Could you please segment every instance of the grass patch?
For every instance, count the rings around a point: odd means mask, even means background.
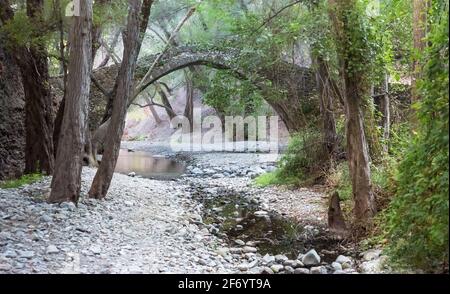
[[[296,185],[300,182],[299,181],[296,177],[287,177],[283,175],[282,175],[280,170],[276,170],[276,171],[268,173],[263,174],[255,178],[254,181],[255,185],[259,187],[265,187],[275,185]]]
[[[38,173],[34,173],[36,174],[28,174],[24,175],[17,179],[9,180],[0,183],[0,188],[4,189],[21,187],[21,186],[39,181],[43,178],[43,175]]]

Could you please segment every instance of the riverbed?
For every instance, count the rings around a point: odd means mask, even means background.
[[[77,207],[71,203],[56,205],[44,202],[48,196],[51,177],[45,177],[42,181],[14,189],[0,189],[0,272],[5,273],[267,273],[352,273],[384,270],[379,268],[380,252],[374,251],[366,256],[338,239],[331,237],[326,227],[326,208],[327,198],[320,187],[308,189],[294,189],[286,187],[261,188],[254,185],[253,178],[262,173],[273,171],[276,167],[275,157],[256,153],[213,153],[175,154],[164,147],[148,144],[124,142],[122,146],[129,153],[149,152],[153,155],[183,163],[183,171],[180,175],[157,180],[157,176],[140,175],[140,170],[132,171],[128,170],[115,174],[106,199],[100,201],[88,199],[86,195],[96,169],[83,168],[81,199]]]

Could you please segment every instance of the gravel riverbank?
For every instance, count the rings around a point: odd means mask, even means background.
[[[160,181],[115,174],[106,199],[101,201],[92,200],[85,197],[96,169],[84,168],[81,199],[77,207],[69,203],[58,205],[46,203],[51,178],[47,177],[36,183],[13,189],[0,189],[0,273],[299,273],[349,273],[382,271],[380,252],[375,250],[361,257],[339,256],[335,262],[323,260],[327,254],[339,255],[337,251],[329,252],[315,248],[308,248],[308,252],[299,252],[294,257],[281,254],[261,254],[258,240],[243,240],[227,237],[217,223],[208,224],[204,219],[206,211],[201,197],[214,197],[232,191],[256,207],[260,216],[268,218],[265,214],[276,212],[305,224],[304,233],[313,239],[326,223],[326,198],[322,193],[306,189],[292,190],[280,188],[258,188],[251,184],[251,177],[274,169],[274,159],[260,154],[232,153],[200,153],[191,156],[185,176],[172,181]]]

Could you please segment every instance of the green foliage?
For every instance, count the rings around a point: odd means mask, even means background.
[[[398,169],[396,195],[386,213],[385,228],[389,242],[389,251],[391,256],[399,265],[420,267],[426,270],[435,268],[443,263],[448,262],[449,252],[448,228],[449,224],[449,168],[448,164],[449,156],[449,103],[448,80],[448,2],[442,1],[433,2],[433,10],[430,18],[434,23],[428,40],[432,45],[427,51],[424,57],[426,64],[423,71],[423,78],[420,83],[420,92],[422,100],[415,106],[420,124],[418,129]]]
[[[257,177],[254,181],[257,186],[262,187],[270,186],[275,185],[293,185],[298,184],[298,179],[294,177],[287,177],[281,174],[280,169],[279,171],[278,169],[273,172],[263,174]]]
[[[318,130],[312,129],[306,129],[306,130],[292,136],[285,154],[281,157],[280,164],[281,168],[280,173],[281,176],[290,177],[295,177],[301,182],[316,178],[322,171],[322,166],[326,161],[328,157],[323,143],[321,134]]]
[[[206,81],[200,81],[203,83],[208,83],[208,89],[203,98],[203,102],[208,105],[213,107],[224,115],[241,114],[249,115],[256,114],[261,110],[263,99],[261,94],[249,80],[238,80],[229,71],[216,71],[215,74]]]
[[[329,170],[326,176],[326,183],[329,187],[329,190],[336,191],[338,192],[341,199],[349,202],[353,199],[352,196],[352,188],[351,181],[348,164],[347,162],[341,162]],[[378,196],[380,196],[380,193],[384,193],[388,187],[392,169],[391,165],[386,162],[378,165],[371,165],[371,178],[373,189]]]
[[[5,181],[1,183],[0,184],[0,188],[4,189],[13,188],[17,188],[27,184],[30,184],[38,181],[42,179],[42,174],[36,173],[34,174],[28,174],[24,175],[17,179]]]
[[[280,185],[282,184],[291,185],[312,184],[323,175],[324,169],[328,162],[328,156],[325,149],[320,132],[312,128],[309,128],[292,136],[287,149],[281,158],[278,163],[279,166],[276,172],[265,174],[257,178],[255,182],[259,185],[263,186],[272,185]]]

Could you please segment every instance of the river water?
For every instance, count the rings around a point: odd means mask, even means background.
[[[167,157],[154,155],[148,152],[140,151],[133,151],[121,148],[115,170],[117,173],[128,174],[134,172],[135,174],[144,178],[167,180],[176,178],[183,174],[185,170],[185,163]]]

